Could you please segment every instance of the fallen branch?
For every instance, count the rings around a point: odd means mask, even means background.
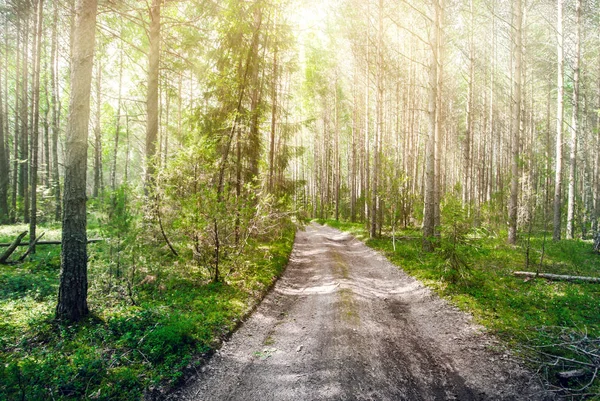
[[[578,370],[574,370],[559,372],[557,372],[556,375],[559,379],[563,380],[567,380],[575,378],[577,378],[585,376],[589,373],[589,371],[584,369],[576,369]]]
[[[561,275],[546,273],[540,273],[519,271],[515,271],[513,274],[516,276],[521,276],[533,278],[544,278],[548,280],[555,281],[580,281],[594,283],[600,283],[600,277],[575,276],[569,275]]]
[[[539,328],[541,344],[534,347],[527,347],[538,356],[532,361],[540,366],[538,372],[544,372],[544,376],[549,389],[567,397],[572,400],[579,399],[586,399],[585,391],[592,386],[598,385],[598,374],[600,370],[600,338],[594,337],[589,337],[587,331],[575,331],[571,328],[554,327]]]
[[[28,255],[35,249],[35,247],[39,241],[45,234],[44,232],[39,236],[37,237],[29,247],[27,251],[18,259],[18,262],[23,262]]]
[[[6,263],[8,259],[19,245],[20,245],[21,241],[23,238],[27,233],[27,231],[23,231],[11,244],[8,244],[8,248],[0,257],[0,264],[6,264]]]
[[[59,240],[50,240],[46,241],[38,241],[35,246],[42,245],[61,245],[62,242]],[[103,239],[90,239],[86,242],[89,243],[95,243],[100,242],[105,240]],[[12,244],[2,243],[0,243],[0,248],[3,247],[8,247],[12,246]],[[20,243],[16,245],[19,246],[29,246],[29,244],[27,243]]]

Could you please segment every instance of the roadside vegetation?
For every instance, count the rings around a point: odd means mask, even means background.
[[[549,387],[569,399],[600,399],[600,381],[597,376],[600,363],[600,285],[591,283],[526,279],[514,276],[513,271],[524,270],[557,274],[600,277],[600,255],[594,253],[589,241],[569,240],[554,242],[544,232],[534,232],[529,236],[523,235],[517,246],[507,245],[505,232],[495,232],[467,225],[454,231],[446,229],[434,253],[423,252],[421,231],[413,228],[402,229],[395,233],[395,248],[391,232],[384,232],[380,238],[369,239],[369,233],[364,224],[324,220],[319,222],[350,233],[362,240],[369,246],[381,252],[391,261],[460,308],[473,314],[477,322],[501,339],[546,380]],[[565,377],[565,372],[571,372],[575,377]],[[542,252],[544,256],[540,266]]]
[[[66,400],[70,399],[131,400],[155,396],[176,384],[204,360],[254,307],[282,272],[287,262],[294,239],[295,226],[286,219],[267,235],[250,238],[244,248],[244,261],[224,263],[219,281],[215,283],[212,271],[200,263],[190,263],[188,258],[174,256],[152,231],[144,231],[144,222],[132,216],[122,237],[108,235],[112,229],[98,212],[87,230],[90,238],[101,236],[106,240],[89,245],[89,302],[91,315],[78,324],[56,321],[55,314],[60,264],[60,245],[38,246],[37,253],[23,263],[0,266],[0,400]],[[25,226],[0,226],[0,243],[11,242]],[[40,231],[46,232],[45,239],[59,239],[61,230],[56,226],[41,226]]]

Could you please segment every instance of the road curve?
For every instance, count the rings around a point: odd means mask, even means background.
[[[382,256],[351,236],[331,228],[313,223],[298,233],[288,267],[274,288],[252,315],[201,371],[169,399],[217,401],[354,400],[541,400],[546,398],[532,376],[499,347],[497,342],[471,321],[470,317],[441,299],[417,281],[391,264]]]

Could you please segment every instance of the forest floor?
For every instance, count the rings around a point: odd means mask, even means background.
[[[198,400],[420,400],[534,400],[548,397],[534,376],[523,367],[502,344],[473,321],[471,317],[448,303],[418,281],[393,265],[384,257],[347,233],[313,223],[298,233],[287,270],[255,312],[188,384],[172,395],[171,399]]]

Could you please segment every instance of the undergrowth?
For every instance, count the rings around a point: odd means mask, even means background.
[[[364,240],[367,245],[383,253],[388,259],[462,309],[471,312],[479,323],[504,340],[524,359],[530,362],[533,369],[543,371],[549,387],[564,397],[600,399],[600,382],[591,367],[580,379],[569,383],[561,382],[557,376],[558,372],[575,368],[577,364],[566,364],[566,358],[589,364],[588,356],[574,349],[573,344],[594,342],[600,337],[600,285],[580,282],[552,282],[541,279],[525,280],[512,275],[515,270],[537,270],[549,273],[600,277],[600,256],[594,253],[590,243],[579,240],[564,240],[556,243],[545,239],[543,232],[532,235],[529,246],[530,265],[526,266],[527,238],[516,247],[506,245],[506,236],[480,229],[461,233],[457,241],[449,231],[443,233],[436,252],[427,253],[422,250],[422,241],[419,230],[409,229],[398,233],[394,252],[391,236],[370,240],[364,225],[329,220],[325,223],[337,229],[349,232]],[[544,251],[543,266],[538,265],[543,247]],[[600,357],[596,354],[595,364],[600,363]],[[572,340],[566,343],[565,336]],[[582,392],[574,391],[584,387]],[[446,230],[454,230],[450,225]]]
[[[88,301],[93,315],[79,324],[64,324],[54,320],[60,262],[60,246],[39,246],[36,254],[26,263],[0,267],[0,400],[59,400],[82,399],[107,400],[135,400],[158,394],[164,389],[179,383],[186,371],[201,363],[204,355],[215,349],[266,292],[285,267],[293,244],[295,227],[290,224],[272,238],[252,239],[245,249],[244,262],[229,268],[226,276],[218,283],[210,283],[207,274],[173,257],[167,258],[163,249],[158,251],[143,244],[127,249],[126,244],[107,241],[89,246],[90,263],[88,268],[90,285]],[[0,241],[9,242],[22,227],[1,227]]]

